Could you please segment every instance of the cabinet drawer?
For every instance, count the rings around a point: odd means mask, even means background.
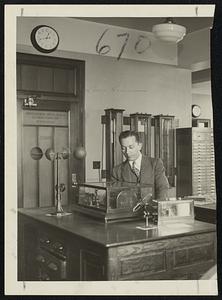
[[[37,263],[38,274],[39,280],[63,280],[67,279],[67,261],[59,258],[43,249],[39,249],[39,251],[38,251],[35,259]]]

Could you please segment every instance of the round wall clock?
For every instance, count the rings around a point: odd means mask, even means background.
[[[49,26],[45,25],[39,25],[32,30],[31,35],[31,41],[33,46],[39,51],[45,53],[50,53],[54,51],[55,51],[58,46],[59,42],[59,36],[56,30],[53,28]]]
[[[199,117],[201,113],[201,109],[199,105],[192,105],[192,116],[196,118]]]

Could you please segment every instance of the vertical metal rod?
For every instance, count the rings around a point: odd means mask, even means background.
[[[102,124],[102,145],[101,160],[101,170],[105,169],[104,168],[104,161],[103,163],[104,159],[104,126],[106,125]]]
[[[56,203],[55,202],[55,197],[56,199],[54,190],[55,182],[55,171],[56,173],[55,167],[55,163],[52,164],[52,170],[51,168],[52,174],[52,199],[51,199],[53,207]],[[55,127],[52,127],[51,145],[51,148],[54,149],[55,149]]]
[[[56,156],[57,164],[56,162],[57,172],[57,179],[56,177],[57,185],[57,192],[59,189],[59,185],[58,187],[59,183],[59,167],[58,158],[59,160],[58,156],[58,152],[57,152]]]
[[[59,174],[58,159],[58,152],[57,152],[55,157],[56,161],[56,210],[58,213],[59,207]]]
[[[40,199],[41,195],[40,190],[40,160],[38,160],[37,163],[37,207],[40,207]],[[36,131],[37,142],[36,140],[37,143],[38,148],[39,146],[40,139],[39,136],[39,126],[37,126],[36,129],[37,133]]]

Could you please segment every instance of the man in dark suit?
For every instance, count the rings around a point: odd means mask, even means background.
[[[115,181],[130,183],[152,184],[154,188],[154,193],[153,198],[160,200],[166,200],[169,186],[168,181],[165,175],[165,171],[162,160],[159,158],[154,158],[142,155],[141,151],[142,145],[139,139],[139,134],[134,131],[127,130],[120,133],[119,140],[121,147],[123,153],[126,158],[124,162],[114,167],[112,175],[112,179]]]

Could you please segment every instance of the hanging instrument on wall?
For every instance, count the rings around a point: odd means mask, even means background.
[[[121,148],[119,142],[119,135],[123,129],[123,113],[124,109],[116,109],[110,108],[112,109],[105,109],[105,114],[102,118],[102,124],[105,128],[105,151],[106,155],[105,160],[106,164],[106,168],[105,171],[102,167],[102,172],[107,173],[101,175],[107,175],[102,178],[106,177],[107,180],[110,180],[113,167],[118,164],[121,163],[123,158]],[[104,145],[102,145],[102,165],[103,167],[104,149]],[[102,140],[104,144],[104,137]],[[104,130],[102,134],[104,135]]]

